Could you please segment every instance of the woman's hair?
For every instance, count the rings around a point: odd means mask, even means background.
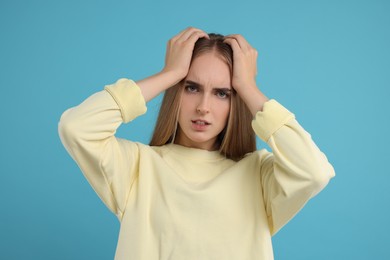
[[[217,143],[220,153],[230,159],[237,161],[244,157],[245,154],[252,152],[256,150],[256,142],[255,135],[251,127],[252,115],[244,102],[233,88],[231,99],[230,112],[227,124],[223,130],[219,135],[217,139]],[[178,116],[180,108],[181,96],[184,82],[184,78],[183,80],[167,90],[164,95],[160,110],[150,145],[155,146],[160,146],[174,142],[178,125]],[[205,53],[216,53],[220,58],[226,62],[230,69],[231,75],[233,68],[233,52],[229,44],[224,43],[224,35],[210,33],[208,38],[200,38],[195,44],[191,62],[197,57]]]

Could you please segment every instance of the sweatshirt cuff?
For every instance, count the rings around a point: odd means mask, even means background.
[[[133,81],[128,79],[119,79],[115,84],[105,86],[105,90],[110,94],[118,105],[120,109],[122,117],[124,123],[128,123],[137,117],[145,113],[147,110],[145,101],[140,89],[137,84]]]
[[[292,113],[275,100],[272,99],[264,103],[263,110],[257,112],[252,123],[252,127],[255,132],[263,141],[268,142],[269,139],[275,132],[289,121],[295,118],[294,114]]]

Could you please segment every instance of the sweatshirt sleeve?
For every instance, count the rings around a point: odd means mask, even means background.
[[[259,111],[252,122],[252,126],[257,135],[271,147],[273,153],[268,153],[262,158],[261,165],[261,183],[263,191],[263,196],[270,227],[273,234],[280,230],[306,203],[307,201],[318,193],[325,187],[331,178],[335,176],[334,169],[325,156],[319,149],[311,138],[310,134],[305,131],[296,120],[294,115],[275,100],[270,100],[264,104],[263,111]]]
[[[130,122],[138,116],[146,112],[145,102],[139,88],[133,81],[126,79],[120,79],[115,84],[106,86],[104,90],[94,94],[88,98],[78,106],[66,110],[62,115],[58,126],[60,138],[67,151],[76,162],[92,187],[109,209],[121,219],[131,187],[138,173],[139,150],[137,143],[132,142],[115,137],[116,129],[123,123]]]

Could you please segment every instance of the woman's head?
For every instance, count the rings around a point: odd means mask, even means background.
[[[209,34],[209,39],[201,38],[196,42],[193,52],[191,65],[187,76],[180,82],[166,91],[163,100],[153,136],[150,145],[159,146],[173,142],[187,146],[212,150],[218,150],[225,156],[234,160],[239,160],[247,153],[256,150],[255,137],[251,125],[252,115],[244,103],[231,86],[231,80],[233,65],[233,52],[230,46],[224,42],[224,36],[217,34]]]

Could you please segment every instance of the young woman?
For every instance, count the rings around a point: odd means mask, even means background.
[[[257,53],[242,36],[209,34],[195,28],[187,28],[170,40],[167,47],[165,66],[160,73],[136,82],[126,79],[121,79],[85,100],[82,104],[64,112],[59,123],[59,131],[62,142],[101,199],[121,222],[121,226],[115,259],[187,259],[273,259],[271,237],[301,209],[307,201],[324,188],[334,173],[324,154],[318,149],[307,132],[298,124],[293,114],[273,99],[269,100],[255,85]],[[146,111],[145,103],[165,90],[165,94],[156,126],[150,145],[132,142],[114,137],[116,130],[122,123],[129,122]],[[267,143],[273,151],[256,150],[254,133]]]

